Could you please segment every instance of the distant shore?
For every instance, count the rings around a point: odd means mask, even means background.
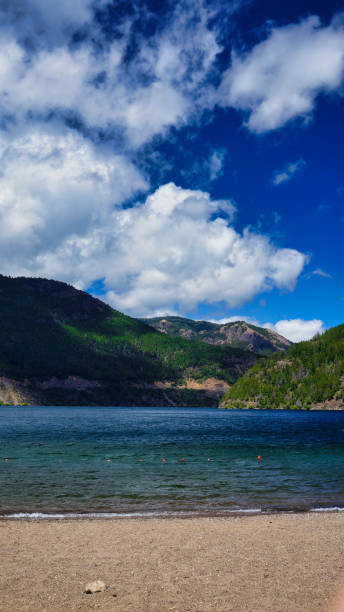
[[[327,603],[340,580],[344,578],[344,515],[340,513],[303,513],[220,518],[148,519],[90,520],[0,521],[0,610],[4,612],[36,610],[54,612],[96,610],[130,612],[207,611],[236,612],[306,612],[326,610]],[[103,580],[108,587],[105,592],[89,595],[83,593],[86,583],[98,579]]]

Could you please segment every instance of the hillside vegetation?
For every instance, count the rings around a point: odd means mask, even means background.
[[[196,321],[182,317],[172,316],[150,318],[142,320],[156,329],[170,336],[181,337],[189,339],[197,339],[208,344],[219,345],[227,345],[232,347],[250,351],[259,355],[269,355],[275,352],[284,352],[293,343],[271,330],[253,325],[243,321],[238,321],[222,324],[205,321]]]
[[[120,405],[214,405],[227,386],[235,381],[256,359],[252,354],[225,346],[211,346],[198,341],[190,341],[161,334],[141,321],[128,317],[95,298],[64,283],[44,279],[26,278],[11,278],[0,276],[0,401],[30,403]],[[213,393],[209,380],[214,380]]]
[[[344,325],[340,325],[311,340],[294,345],[283,355],[274,355],[262,360],[245,373],[231,388],[224,396],[221,403],[222,407],[245,407],[306,409],[317,408],[344,408]]]

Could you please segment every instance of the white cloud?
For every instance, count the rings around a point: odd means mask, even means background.
[[[136,19],[140,14],[138,6],[133,6],[133,15],[126,17],[120,27],[122,33],[110,42],[103,37],[100,26],[92,21],[93,9],[106,4],[108,0],[77,0],[71,5],[68,1],[6,0],[0,7],[2,22],[0,38],[0,105],[3,115],[26,119],[31,114],[45,117],[52,112],[76,114],[88,127],[115,130],[124,136],[131,147],[139,147],[158,135],[164,135],[171,126],[179,127],[219,100],[225,106],[230,106],[250,112],[248,127],[258,132],[279,127],[294,116],[310,114],[318,92],[337,90],[342,78],[344,47],[344,29],[338,21],[321,28],[318,17],[310,17],[300,23],[278,28],[272,28],[267,39],[257,45],[247,54],[234,54],[231,68],[225,72],[219,95],[211,84],[213,75],[217,75],[216,60],[222,48],[219,42],[220,28],[214,25],[215,8],[204,2],[177,3],[165,23],[153,36],[139,38],[136,52],[127,55]],[[84,25],[89,36],[76,45],[69,44],[74,30]],[[214,181],[221,169],[221,153],[213,153],[211,173]],[[236,10],[238,3],[232,1],[227,8],[227,13]]]
[[[36,264],[43,276],[49,274],[84,287],[97,278],[104,277],[108,292],[104,299],[120,310],[138,316],[165,311],[191,309],[201,302],[215,303],[222,300],[233,308],[252,298],[260,292],[277,287],[291,290],[303,268],[307,256],[291,249],[277,249],[267,237],[245,231],[242,236],[228,224],[234,213],[234,206],[228,201],[212,201],[206,192],[182,189],[171,183],[161,187],[147,198],[146,202],[127,209],[115,209],[100,226],[81,236],[70,236],[55,250],[48,250],[37,257]],[[221,212],[221,218],[216,216]]]
[[[132,146],[136,147],[151,139],[155,135],[163,132],[166,128],[183,120],[189,112],[186,98],[168,81],[155,81],[147,85],[141,85],[136,81],[125,76],[122,61],[123,49],[121,43],[114,43],[106,53],[96,56],[87,44],[72,51],[66,47],[58,47],[50,51],[42,50],[28,61],[23,48],[6,35],[0,39],[0,101],[3,111],[9,115],[15,113],[17,118],[25,121],[28,113],[45,116],[52,111],[73,113],[78,116],[90,127],[103,128],[114,127],[123,132]],[[96,77],[101,73],[106,75],[104,83],[96,85]]]
[[[317,319],[309,320],[305,320],[298,318],[297,319],[281,320],[274,324],[268,323],[264,324],[264,326],[277,332],[277,333],[294,342],[298,342],[311,339],[317,334],[324,332],[323,321]]]
[[[1,25],[14,32],[17,37],[25,44],[46,45],[50,46],[63,43],[65,42],[67,37],[71,35],[72,31],[90,21],[92,14],[91,8],[92,0],[58,0],[10,0],[2,0],[0,7],[0,21]],[[104,3],[103,0],[97,0],[98,6]]]
[[[209,167],[209,177],[211,181],[215,180],[222,174],[225,156],[225,150],[214,150],[211,155],[208,163]]]
[[[273,184],[276,186],[288,181],[293,177],[295,173],[299,172],[306,164],[306,163],[301,157],[298,161],[289,163],[282,170],[274,172]]]
[[[224,325],[228,323],[232,323],[240,321],[244,321],[253,325],[260,326],[261,326],[257,320],[253,317],[242,315],[234,315],[230,317],[225,317],[218,319],[212,319],[209,321],[217,324]]]
[[[344,53],[344,24],[337,18],[328,26],[324,28],[317,16],[310,16],[299,23],[280,27],[272,27],[265,40],[246,53],[233,52],[232,57],[232,65],[224,74],[220,94],[220,101],[223,106],[230,106],[245,111],[249,114],[247,126],[252,132],[260,133],[282,127],[286,122],[297,117],[310,118],[316,98],[320,92],[329,93],[338,90],[342,82]]]
[[[104,148],[97,147],[74,131],[61,133],[52,126],[44,131],[41,126],[7,140],[4,136],[0,140],[0,249],[3,271],[17,273],[22,269],[34,271],[38,257],[48,250],[54,251],[68,236],[83,236],[93,228],[106,223],[114,207],[139,190],[147,189],[147,183],[131,163],[123,156],[111,154]],[[50,276],[52,271],[46,270]]]
[[[314,276],[319,276],[325,278],[332,278],[332,276],[320,268],[318,268],[310,272],[305,275],[305,278],[309,279]]]
[[[163,135],[170,126],[180,126],[205,106],[208,89],[207,81],[215,60],[221,49],[217,41],[218,32],[208,24],[213,14],[200,3],[192,3],[183,11],[178,3],[167,24],[151,38],[141,38],[138,51],[129,60],[127,51],[135,19],[127,17],[121,36],[110,43],[103,40],[94,23],[91,30],[99,44],[94,46],[88,38],[78,45],[68,45],[65,39],[65,22],[75,27],[91,18],[90,1],[78,0],[69,10],[67,1],[56,3],[49,0],[45,3],[34,0],[20,0],[16,10],[7,6],[5,25],[0,34],[0,107],[3,115],[10,115],[26,121],[29,115],[46,117],[51,111],[77,115],[88,127],[115,130],[125,136],[128,144],[135,149],[156,136]],[[38,33],[43,36],[43,43],[36,45],[34,54],[27,42],[28,33],[32,33],[35,43]],[[57,40],[54,32],[62,34]]]
[[[138,149],[173,126],[179,127],[213,104],[211,80],[216,59],[221,49],[207,2],[176,3],[169,20],[148,39],[136,31],[137,51],[131,44],[135,18],[124,20],[121,34],[110,41],[99,35],[98,26],[89,22],[93,6],[86,0],[77,0],[73,3],[32,0],[1,3],[0,16],[4,18],[0,35],[0,118],[5,129],[0,134],[0,253],[3,273],[47,276],[71,282],[84,289],[99,278],[105,278],[108,301],[120,309],[136,315],[190,308],[202,302],[215,303],[222,300],[234,308],[258,294],[276,287],[292,290],[308,257],[294,249],[279,249],[265,236],[246,230],[241,235],[231,225],[236,208],[231,200],[212,200],[205,191],[182,189],[171,183],[162,186],[146,199],[130,208],[122,208],[124,201],[150,186],[131,160],[139,157]],[[222,170],[223,152],[214,150],[207,167],[213,181]],[[76,43],[71,40],[72,32],[81,26],[92,34]],[[67,126],[65,118],[81,120],[80,132]],[[103,132],[113,139],[105,146]]]
[[[14,140],[0,143],[0,249],[3,273],[47,276],[64,280],[85,288],[96,279],[105,277],[108,301],[120,310],[137,315],[167,310],[192,308],[201,302],[215,303],[222,300],[233,308],[274,287],[292,290],[307,258],[297,250],[276,248],[267,237],[245,230],[242,236],[229,225],[237,209],[230,200],[212,200],[207,192],[183,189],[171,183],[160,187],[142,203],[123,209],[119,205],[136,191],[148,188],[145,180],[125,157],[108,154],[108,150],[95,149],[91,143],[75,132],[62,135],[52,129],[45,132],[30,131]]]

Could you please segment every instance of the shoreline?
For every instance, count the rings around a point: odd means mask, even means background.
[[[344,576],[344,516],[340,513],[295,513],[268,515],[164,519],[78,520],[0,520],[0,579],[1,597],[0,608],[2,612],[37,610],[59,612],[64,609],[70,612],[95,610],[129,612],[214,612],[297,612],[324,611],[338,584]],[[89,596],[84,593],[85,584],[96,579],[103,580],[108,587],[104,592]]]
[[[157,405],[127,404],[114,404],[116,405],[103,404],[91,405],[97,409],[157,409],[186,410],[184,409],[206,410],[213,409],[232,412],[249,411],[271,411],[280,412],[282,411],[295,413],[300,412],[323,412],[344,411],[344,402],[331,399],[311,406],[310,408],[301,407],[296,409],[288,407],[266,407],[256,406],[251,403],[247,406],[236,407],[232,406],[228,407],[219,403],[216,405],[183,405],[161,404]],[[82,409],[91,407],[87,404],[52,404],[20,403],[6,404],[0,402],[0,408],[61,408]]]
[[[86,521],[139,520],[177,520],[217,518],[221,519],[243,517],[256,517],[261,516],[265,517],[301,515],[311,515],[340,514],[344,513],[344,505],[336,504],[331,506],[297,507],[283,507],[274,509],[266,508],[246,508],[222,510],[212,510],[206,511],[196,510],[136,511],[114,511],[66,512],[58,511],[46,512],[38,510],[30,512],[22,511],[16,511],[4,514],[0,514],[0,522],[11,521],[69,521],[67,520]]]

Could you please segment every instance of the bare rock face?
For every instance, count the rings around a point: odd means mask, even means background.
[[[92,594],[105,591],[106,587],[105,583],[104,582],[100,580],[96,580],[87,584],[85,588],[85,593],[90,594]]]

